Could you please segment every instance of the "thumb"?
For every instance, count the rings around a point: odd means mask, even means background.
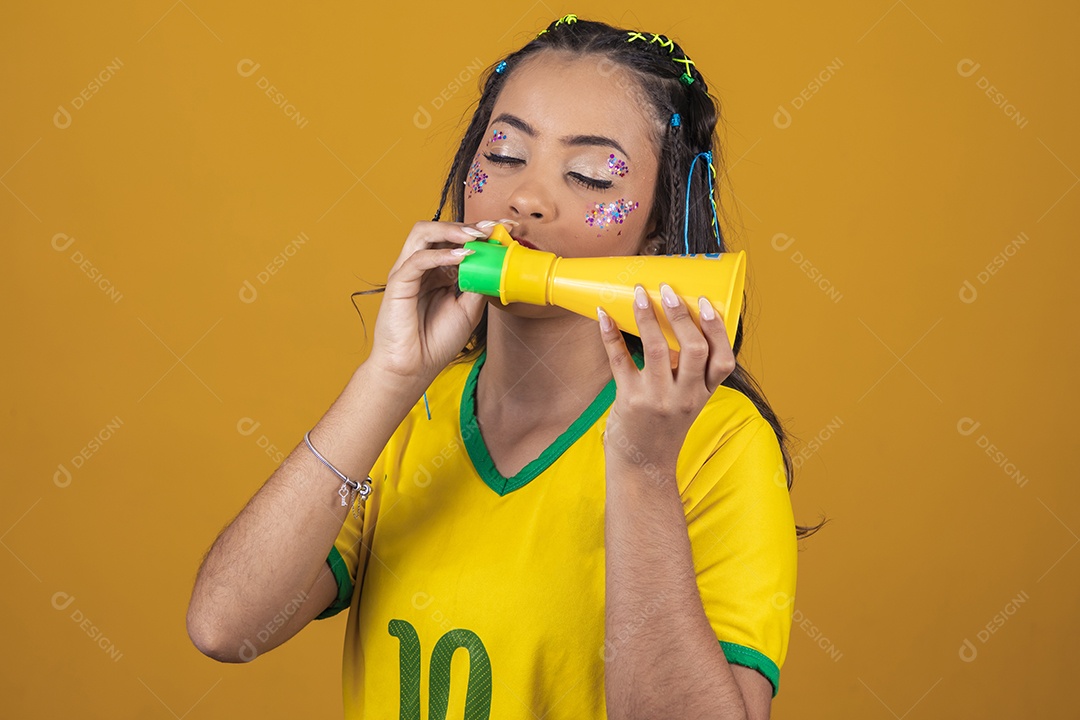
[[[471,328],[475,328],[481,318],[487,303],[486,296],[482,294],[465,291],[456,299],[457,306],[464,312],[468,319]]]

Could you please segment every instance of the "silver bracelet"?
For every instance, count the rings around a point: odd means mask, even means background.
[[[343,481],[339,493],[342,507],[346,505],[349,494],[353,492],[358,492],[360,501],[364,502],[372,491],[370,474],[362,481],[358,482],[347,477],[336,468],[319,453],[311,443],[309,438],[310,430],[303,436],[306,443],[317,458],[337,475]],[[359,503],[354,509],[354,513],[358,517]]]

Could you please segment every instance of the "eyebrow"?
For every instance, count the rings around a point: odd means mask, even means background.
[[[615,140],[606,136],[594,135],[573,135],[560,138],[563,144],[569,146],[590,146],[615,148],[629,160],[629,153]],[[517,116],[506,113],[502,113],[493,120],[491,124],[504,123],[516,128],[531,137],[536,137],[536,131],[532,126]]]

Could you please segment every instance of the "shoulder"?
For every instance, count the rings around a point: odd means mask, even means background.
[[[737,486],[753,493],[772,492],[773,488],[787,489],[784,457],[777,434],[749,397],[722,384],[712,396],[692,424],[680,451],[676,471],[680,494],[691,507],[706,494],[718,492],[727,494]]]
[[[724,449],[733,450],[739,445],[748,442],[758,433],[766,430],[770,434],[774,434],[771,426],[751,400],[739,391],[722,385],[711,396],[690,428],[684,446],[684,452],[689,451],[703,462],[715,453]]]

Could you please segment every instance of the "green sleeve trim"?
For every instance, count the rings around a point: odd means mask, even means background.
[[[315,617],[316,620],[330,617],[350,607],[353,590],[353,583],[346,564],[336,546],[331,548],[326,561],[332,571],[338,586],[338,595],[335,601],[321,613]]]
[[[761,652],[741,645],[724,641],[719,642],[729,663],[734,663],[757,670],[767,678],[773,687],[772,697],[775,698],[778,693],[779,685],[779,669],[773,661]]]

